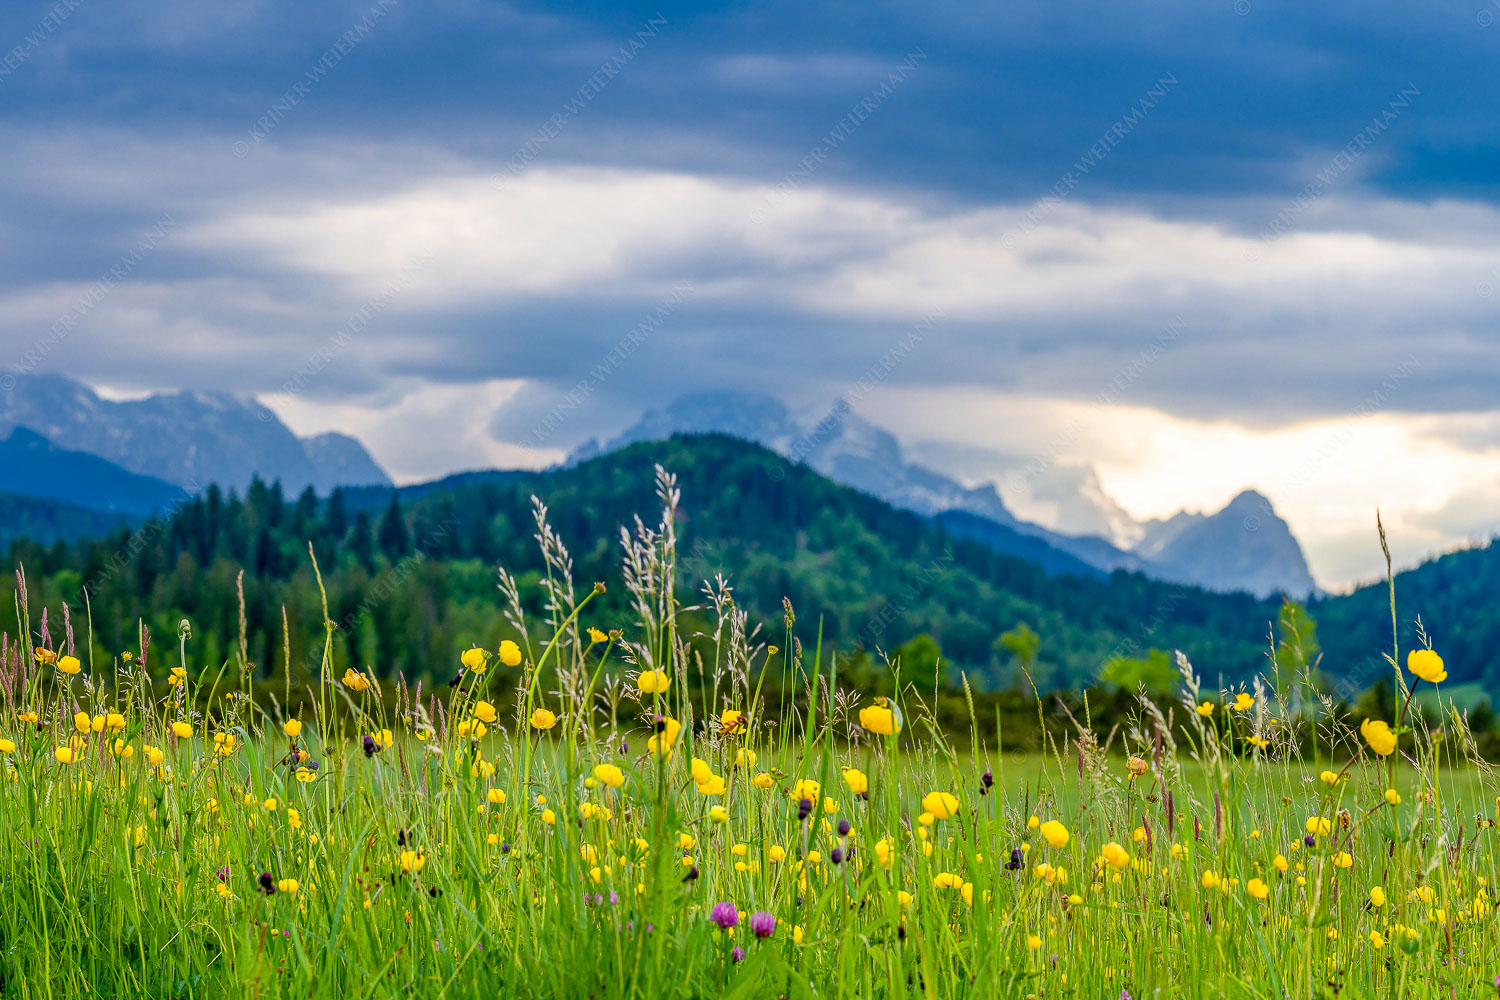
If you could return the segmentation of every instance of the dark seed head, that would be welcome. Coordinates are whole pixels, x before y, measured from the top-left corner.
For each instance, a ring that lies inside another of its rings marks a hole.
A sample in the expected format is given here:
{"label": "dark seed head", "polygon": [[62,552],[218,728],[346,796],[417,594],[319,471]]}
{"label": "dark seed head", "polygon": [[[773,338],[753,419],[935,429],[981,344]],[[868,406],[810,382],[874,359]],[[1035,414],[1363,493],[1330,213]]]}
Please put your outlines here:
{"label": "dark seed head", "polygon": [[847,836],[851,830],[851,825],[847,819],[841,819],[837,826],[838,832],[840,836]]}
{"label": "dark seed head", "polygon": [[830,859],[833,864],[838,865],[843,861],[844,853],[842,849],[835,847],[830,852]]}

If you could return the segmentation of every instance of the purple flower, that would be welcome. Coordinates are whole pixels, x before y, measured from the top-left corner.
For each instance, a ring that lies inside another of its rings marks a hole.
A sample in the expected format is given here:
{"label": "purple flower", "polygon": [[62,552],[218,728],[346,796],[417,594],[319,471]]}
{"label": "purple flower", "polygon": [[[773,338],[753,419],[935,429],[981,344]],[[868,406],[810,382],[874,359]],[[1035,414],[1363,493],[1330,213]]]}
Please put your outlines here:
{"label": "purple flower", "polygon": [[739,919],[737,907],[731,902],[725,901],[714,905],[709,918],[724,930],[734,927]]}
{"label": "purple flower", "polygon": [[757,911],[748,918],[748,926],[755,936],[762,939],[770,937],[774,933],[776,922],[774,915],[765,911]]}
{"label": "purple flower", "polygon": [[227,882],[230,872],[228,866],[218,868],[217,873],[218,879],[222,882]]}
{"label": "purple flower", "polygon": [[734,963],[742,962],[745,957],[745,953],[742,947],[736,946],[732,948],[731,957]]}

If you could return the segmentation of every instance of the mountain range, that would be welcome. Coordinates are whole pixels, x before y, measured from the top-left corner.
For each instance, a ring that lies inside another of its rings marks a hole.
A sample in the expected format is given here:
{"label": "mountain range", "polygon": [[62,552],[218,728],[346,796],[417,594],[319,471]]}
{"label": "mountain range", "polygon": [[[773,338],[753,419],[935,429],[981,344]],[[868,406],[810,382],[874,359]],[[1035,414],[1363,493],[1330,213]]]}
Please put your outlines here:
{"label": "mountain range", "polygon": [[721,433],[755,442],[792,461],[804,463],[829,478],[912,512],[944,520],[948,529],[1063,572],[1132,570],[1158,579],[1223,591],[1244,590],[1259,596],[1282,594],[1302,599],[1318,591],[1298,541],[1267,498],[1249,489],[1212,514],[1181,512],[1168,519],[1135,523],[1104,492],[1089,469],[1081,479],[1077,502],[1088,505],[1113,526],[1111,536],[1066,533],[1016,517],[993,482],[971,487],[911,459],[893,434],[860,417],[846,400],[837,400],[824,414],[800,418],[774,397],[738,392],[690,394],[646,413],[634,425],[605,442],[590,440],[571,454],[565,464],[575,464],[640,441],[662,440],[678,433]]}
{"label": "mountain range", "polygon": [[310,486],[323,496],[339,485],[390,485],[391,479],[354,437],[331,433],[300,439],[269,409],[252,398],[219,392],[180,391],[131,400],[105,400],[83,383],[55,374],[13,375],[14,385],[0,395],[0,438],[22,427],[59,449],[98,456],[126,470],[195,493],[215,482],[225,489],[245,489],[256,475],[266,481],[280,480],[284,491],[295,494]]}
{"label": "mountain range", "polygon": [[[967,485],[912,458],[893,434],[860,417],[842,398],[821,414],[798,415],[770,396],[728,391],[688,395],[645,415],[605,443],[591,440],[568,457],[568,467],[637,442],[663,440],[681,433],[720,433],[762,445],[792,463],[801,463],[834,481],[938,522],[948,533],[1033,562],[1052,573],[1103,575],[1120,569],[1206,589],[1303,598],[1317,591],[1299,544],[1265,497],[1247,489],[1216,514],[1182,512],[1162,521],[1135,522],[1104,492],[1092,470],[1048,467],[1031,478],[1086,522],[1101,524],[1106,533],[1071,533],[1023,519],[1011,511],[994,483]],[[255,479],[277,482],[288,496],[309,488],[326,497],[335,487],[390,486],[391,479],[356,439],[336,433],[300,438],[256,399],[219,392],[180,391],[131,400],[106,400],[84,384],[56,374],[19,375],[0,398],[0,492],[55,501],[81,509],[139,518],[163,511],[213,484],[242,491]],[[44,536],[62,537],[93,523],[75,516]],[[429,490],[452,489],[455,480],[429,484]]]}

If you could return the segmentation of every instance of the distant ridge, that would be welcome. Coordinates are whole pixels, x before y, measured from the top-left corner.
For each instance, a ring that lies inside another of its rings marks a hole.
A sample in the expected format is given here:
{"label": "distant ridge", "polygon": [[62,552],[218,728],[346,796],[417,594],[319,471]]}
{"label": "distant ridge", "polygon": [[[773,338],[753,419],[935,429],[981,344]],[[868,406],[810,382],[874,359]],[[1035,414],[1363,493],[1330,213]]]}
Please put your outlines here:
{"label": "distant ridge", "polygon": [[389,485],[391,480],[359,442],[342,434],[325,434],[301,440],[267,408],[251,397],[193,390],[156,394],[140,400],[110,401],[80,382],[55,374],[15,375],[13,388],[0,393],[0,436],[20,427],[28,428],[60,448],[92,454],[130,471],[197,491],[215,482],[225,489],[244,489],[256,475],[268,482],[280,480],[284,491],[294,495],[310,485],[324,496],[338,485]]}
{"label": "distant ridge", "polygon": [[[1221,591],[1243,590],[1259,596],[1287,595],[1301,599],[1318,591],[1298,542],[1266,498],[1249,490],[1213,515],[1181,513],[1170,519],[1135,527],[1140,542],[1126,549],[1099,535],[1070,535],[1019,519],[1006,505],[994,484],[971,487],[908,459],[896,436],[858,416],[844,399],[837,400],[828,411],[799,420],[781,401],[759,394],[727,391],[690,394],[647,412],[636,423],[605,443],[591,439],[567,458],[568,465],[641,441],[662,440],[676,433],[721,433],[756,442],[794,461],[803,462],[829,478],[930,518],[962,512],[1007,530],[998,531],[979,522],[949,517],[949,525],[968,536],[1055,568],[1083,564],[1097,571],[1138,570],[1156,578]],[[1081,478],[1079,489],[1099,490],[1091,473]],[[1022,535],[1039,541],[1040,545],[1021,544]],[[1102,496],[1082,498],[1097,506]],[[1058,558],[1058,553],[1072,557],[1072,563]]]}

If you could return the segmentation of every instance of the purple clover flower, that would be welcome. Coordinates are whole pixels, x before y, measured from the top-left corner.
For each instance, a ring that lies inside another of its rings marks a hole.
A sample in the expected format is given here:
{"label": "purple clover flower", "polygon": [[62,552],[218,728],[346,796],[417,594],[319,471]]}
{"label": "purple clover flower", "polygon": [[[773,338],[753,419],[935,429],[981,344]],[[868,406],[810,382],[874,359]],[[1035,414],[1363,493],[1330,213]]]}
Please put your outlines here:
{"label": "purple clover flower", "polygon": [[774,933],[776,922],[775,916],[766,911],[757,911],[749,917],[747,923],[749,928],[757,938],[763,939],[768,938]]}
{"label": "purple clover flower", "polygon": [[737,925],[739,919],[737,907],[732,902],[726,901],[715,905],[710,914],[710,919],[722,929],[728,929]]}

